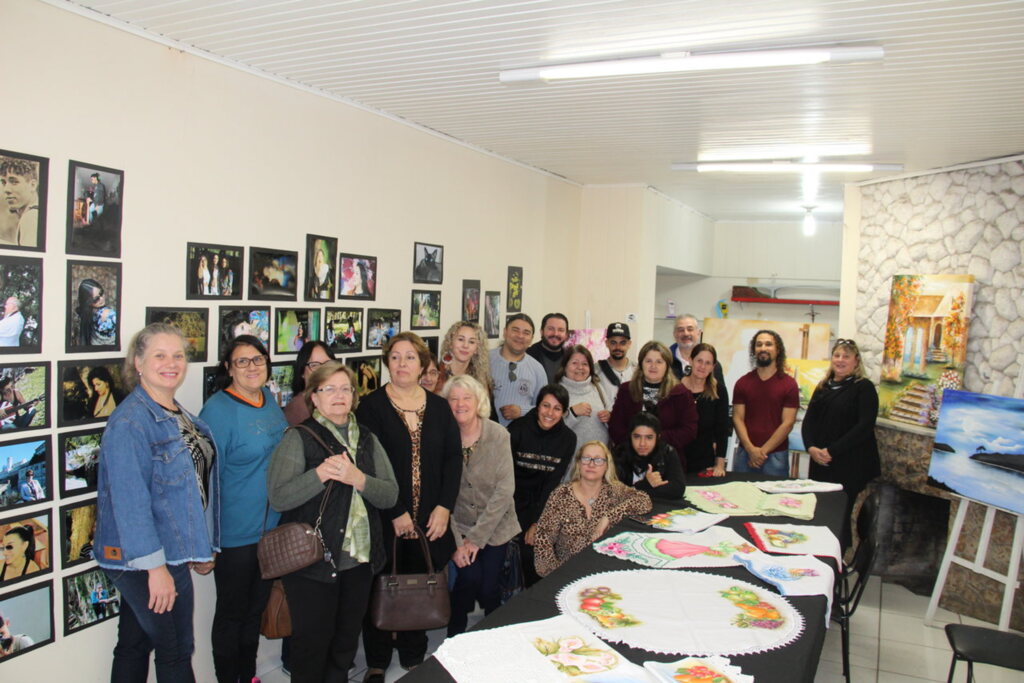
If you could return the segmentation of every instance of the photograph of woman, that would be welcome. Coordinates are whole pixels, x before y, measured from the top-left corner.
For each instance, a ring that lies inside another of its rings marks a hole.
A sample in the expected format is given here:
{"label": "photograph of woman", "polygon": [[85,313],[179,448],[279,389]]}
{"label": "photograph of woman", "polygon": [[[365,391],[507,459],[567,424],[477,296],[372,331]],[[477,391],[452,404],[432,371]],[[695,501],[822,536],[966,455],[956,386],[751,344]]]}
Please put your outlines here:
{"label": "photograph of woman", "polygon": [[2,547],[3,562],[0,566],[0,583],[40,571],[41,567],[35,562],[36,546],[36,536],[32,527],[25,524],[18,524],[10,527],[3,534]]}
{"label": "photograph of woman", "polygon": [[88,384],[92,391],[88,404],[89,415],[95,418],[111,416],[121,397],[116,389],[114,381],[109,370],[103,366],[97,366],[90,369],[87,378]]}
{"label": "photograph of woman", "polygon": [[68,350],[92,350],[98,348],[116,349],[120,347],[119,332],[119,285],[121,277],[121,264],[103,265],[69,262],[69,281],[76,290],[73,299],[75,306],[70,315]]}
{"label": "photograph of woman", "polygon": [[306,285],[305,300],[310,301],[335,301],[335,274],[333,266],[337,247],[337,239],[312,235],[307,235]]}

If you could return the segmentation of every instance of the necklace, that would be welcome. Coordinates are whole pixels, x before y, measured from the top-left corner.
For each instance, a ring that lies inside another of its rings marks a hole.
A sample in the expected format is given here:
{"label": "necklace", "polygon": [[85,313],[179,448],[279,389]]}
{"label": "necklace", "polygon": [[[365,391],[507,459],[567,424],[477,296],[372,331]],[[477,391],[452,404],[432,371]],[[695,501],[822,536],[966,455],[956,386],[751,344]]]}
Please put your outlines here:
{"label": "necklace", "polygon": [[404,413],[419,413],[425,406],[426,401],[424,396],[424,403],[416,408],[410,409],[403,408],[397,403],[396,398],[392,396],[392,391],[390,383],[387,389],[386,394],[393,407],[397,410]]}

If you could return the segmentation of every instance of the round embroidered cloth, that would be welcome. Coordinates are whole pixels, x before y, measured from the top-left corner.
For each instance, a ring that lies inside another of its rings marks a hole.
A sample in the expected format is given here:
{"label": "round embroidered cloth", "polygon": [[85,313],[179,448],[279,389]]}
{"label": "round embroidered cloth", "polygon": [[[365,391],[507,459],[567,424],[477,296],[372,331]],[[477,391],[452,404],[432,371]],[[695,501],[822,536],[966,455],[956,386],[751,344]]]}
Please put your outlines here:
{"label": "round embroidered cloth", "polygon": [[562,589],[556,599],[560,611],[575,618],[602,639],[658,653],[707,656],[757,653],[784,646],[796,639],[803,630],[803,619],[788,601],[780,595],[741,580],[690,571],[647,569],[598,573],[575,581]]}

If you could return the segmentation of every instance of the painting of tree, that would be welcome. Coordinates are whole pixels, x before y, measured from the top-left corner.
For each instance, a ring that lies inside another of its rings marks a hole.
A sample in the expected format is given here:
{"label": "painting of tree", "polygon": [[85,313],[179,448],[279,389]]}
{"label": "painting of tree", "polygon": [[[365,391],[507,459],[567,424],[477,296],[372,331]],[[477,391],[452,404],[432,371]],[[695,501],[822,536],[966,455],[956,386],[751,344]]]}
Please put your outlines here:
{"label": "painting of tree", "polygon": [[904,335],[921,290],[922,277],[918,275],[894,275],[890,301],[888,321],[885,336],[881,376],[881,380],[898,382],[901,376],[904,347]]}
{"label": "painting of tree", "polygon": [[968,322],[966,315],[967,302],[965,293],[960,291],[953,298],[949,313],[943,318],[943,330],[942,345],[948,353],[950,360],[949,367],[961,367],[965,360]]}

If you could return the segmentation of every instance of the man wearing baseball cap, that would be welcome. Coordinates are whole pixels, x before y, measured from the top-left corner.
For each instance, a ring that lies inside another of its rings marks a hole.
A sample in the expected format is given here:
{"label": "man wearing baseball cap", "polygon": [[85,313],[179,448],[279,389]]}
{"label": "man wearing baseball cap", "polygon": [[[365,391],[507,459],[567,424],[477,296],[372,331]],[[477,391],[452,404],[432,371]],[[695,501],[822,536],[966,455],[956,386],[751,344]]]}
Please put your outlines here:
{"label": "man wearing baseball cap", "polygon": [[601,388],[609,404],[613,403],[620,385],[625,384],[631,379],[637,364],[627,356],[631,343],[630,329],[626,323],[616,322],[607,326],[605,343],[609,351],[609,358],[598,362],[597,373],[601,383]]}

